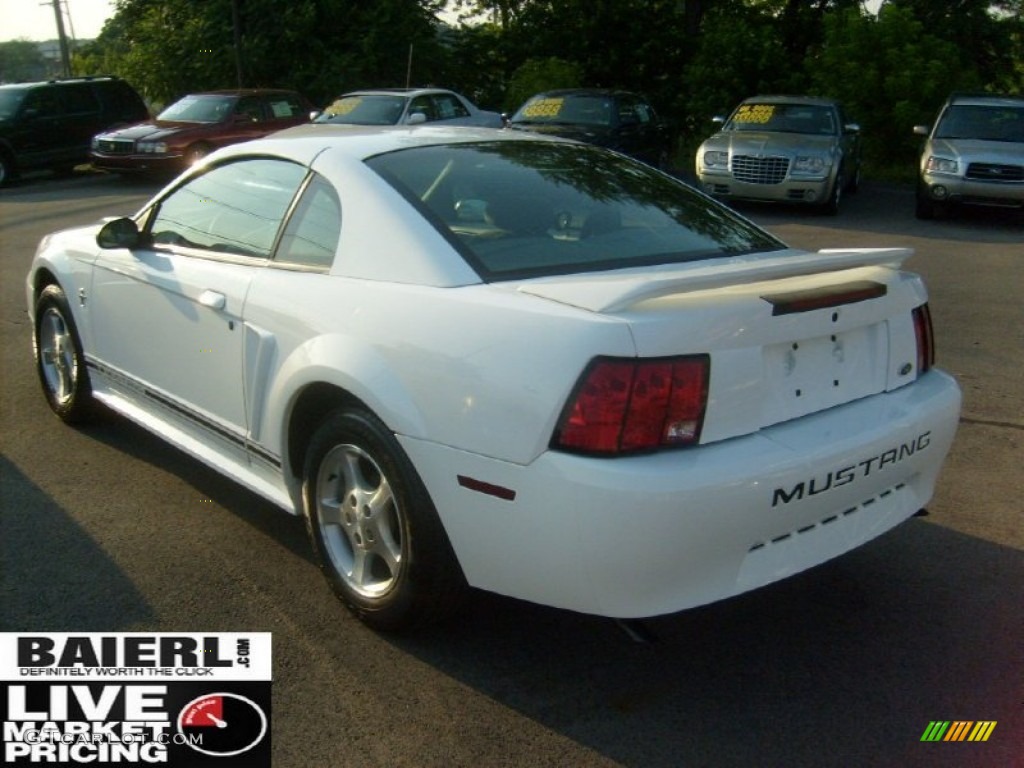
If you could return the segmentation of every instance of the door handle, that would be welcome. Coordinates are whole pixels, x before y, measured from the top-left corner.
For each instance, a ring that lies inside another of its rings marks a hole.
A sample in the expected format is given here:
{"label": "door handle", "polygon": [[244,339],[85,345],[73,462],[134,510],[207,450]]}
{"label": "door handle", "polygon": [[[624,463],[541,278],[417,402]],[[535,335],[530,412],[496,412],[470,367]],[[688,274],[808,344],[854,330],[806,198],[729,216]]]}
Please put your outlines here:
{"label": "door handle", "polygon": [[222,310],[226,305],[226,299],[225,295],[219,292],[207,289],[201,293],[198,300],[201,305],[216,310]]}

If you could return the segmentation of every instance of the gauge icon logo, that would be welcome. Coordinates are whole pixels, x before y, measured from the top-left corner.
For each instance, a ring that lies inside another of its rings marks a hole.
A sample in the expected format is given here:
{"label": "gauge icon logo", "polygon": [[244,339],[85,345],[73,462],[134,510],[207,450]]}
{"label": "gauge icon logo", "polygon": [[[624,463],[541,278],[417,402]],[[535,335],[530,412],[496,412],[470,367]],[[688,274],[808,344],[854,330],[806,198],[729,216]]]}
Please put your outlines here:
{"label": "gauge icon logo", "polygon": [[259,705],[247,697],[235,693],[219,692],[197,697],[184,706],[177,719],[177,729],[191,749],[210,756],[227,757],[238,755],[250,750],[262,741],[267,731],[267,716]]}

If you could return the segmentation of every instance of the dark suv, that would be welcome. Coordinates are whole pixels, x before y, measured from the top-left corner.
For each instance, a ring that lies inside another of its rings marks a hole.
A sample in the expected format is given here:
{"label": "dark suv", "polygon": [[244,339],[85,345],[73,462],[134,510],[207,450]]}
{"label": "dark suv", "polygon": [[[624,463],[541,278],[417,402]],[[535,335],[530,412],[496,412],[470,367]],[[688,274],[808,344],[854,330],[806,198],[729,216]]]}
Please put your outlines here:
{"label": "dark suv", "polygon": [[149,117],[146,105],[136,91],[123,80],[112,77],[87,77],[0,86],[0,186],[21,171],[43,168],[68,170],[89,160],[90,144],[93,136],[113,126],[134,123]]}

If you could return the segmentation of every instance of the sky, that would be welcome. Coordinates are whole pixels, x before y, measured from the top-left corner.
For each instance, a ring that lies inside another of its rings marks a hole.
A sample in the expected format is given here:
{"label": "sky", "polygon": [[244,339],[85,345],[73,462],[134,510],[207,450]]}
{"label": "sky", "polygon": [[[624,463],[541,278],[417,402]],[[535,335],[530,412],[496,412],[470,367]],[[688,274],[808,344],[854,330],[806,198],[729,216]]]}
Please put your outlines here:
{"label": "sky", "polygon": [[[38,41],[57,39],[57,30],[52,0],[0,0],[0,41],[23,39]],[[98,35],[104,23],[113,13],[113,0],[61,0],[61,5],[65,8],[64,23],[66,35],[78,39],[92,39]]]}

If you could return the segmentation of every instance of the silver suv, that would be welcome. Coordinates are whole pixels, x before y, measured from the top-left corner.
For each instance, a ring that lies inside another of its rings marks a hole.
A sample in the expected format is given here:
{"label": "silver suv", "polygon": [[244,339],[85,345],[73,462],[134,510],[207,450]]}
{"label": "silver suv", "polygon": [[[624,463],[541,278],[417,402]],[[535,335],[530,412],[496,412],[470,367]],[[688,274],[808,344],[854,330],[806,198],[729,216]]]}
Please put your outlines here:
{"label": "silver suv", "polygon": [[1024,97],[955,94],[947,100],[931,130],[926,126],[915,126],[913,133],[927,137],[920,158],[916,203],[917,218],[929,219],[946,215],[952,206],[959,204],[1022,208],[1024,204]]}

